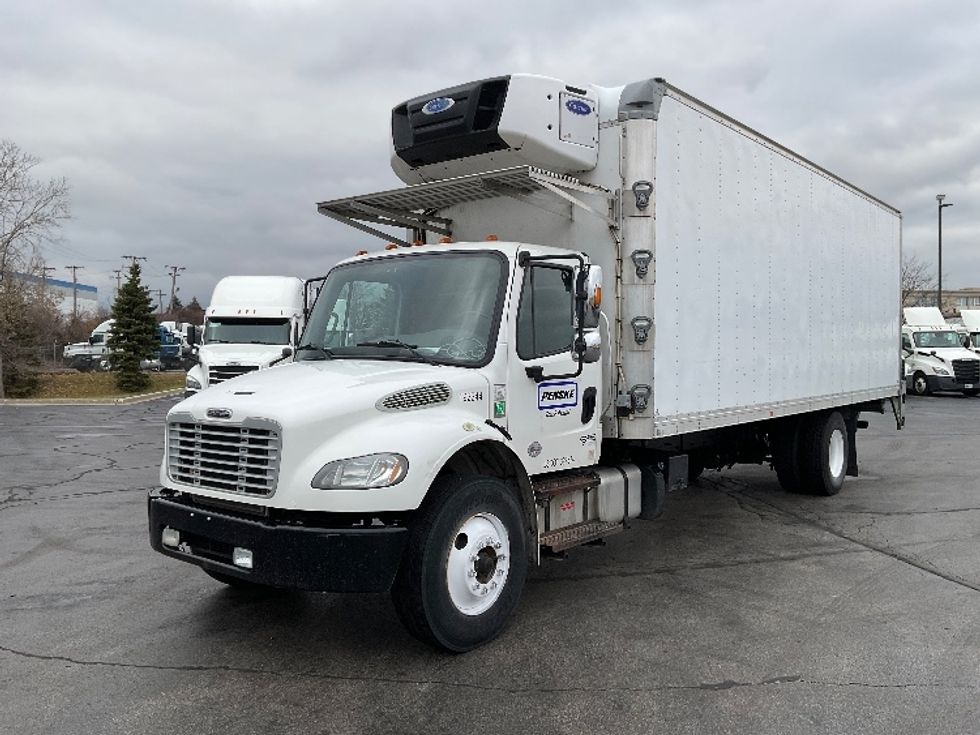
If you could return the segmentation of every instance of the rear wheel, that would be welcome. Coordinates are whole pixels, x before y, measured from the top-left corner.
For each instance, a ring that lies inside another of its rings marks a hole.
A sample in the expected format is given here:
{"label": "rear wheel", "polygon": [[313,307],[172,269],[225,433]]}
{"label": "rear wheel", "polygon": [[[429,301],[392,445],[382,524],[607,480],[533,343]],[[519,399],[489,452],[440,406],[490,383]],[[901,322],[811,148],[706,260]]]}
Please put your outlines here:
{"label": "rear wheel", "polygon": [[846,473],[849,450],[847,429],[843,416],[837,410],[824,414],[816,414],[806,421],[801,434],[800,449],[801,481],[806,493],[829,496],[839,493],[843,485]]}
{"label": "rear wheel", "polygon": [[978,395],[980,395],[980,390],[976,389],[971,389],[969,390],[965,390],[964,389],[963,394],[967,396],[974,397]]}
{"label": "rear wheel", "polygon": [[781,487],[788,492],[799,493],[805,491],[801,479],[800,447],[801,421],[796,419],[787,419],[782,421],[779,428],[772,430],[769,435],[772,463]]}
{"label": "rear wheel", "polygon": [[526,577],[528,564],[527,535],[522,512],[515,494],[507,484],[494,477],[471,476],[439,480],[415,518],[402,562],[392,590],[392,599],[400,619],[411,634],[422,641],[453,652],[467,651],[491,641],[504,629],[518,603]]}

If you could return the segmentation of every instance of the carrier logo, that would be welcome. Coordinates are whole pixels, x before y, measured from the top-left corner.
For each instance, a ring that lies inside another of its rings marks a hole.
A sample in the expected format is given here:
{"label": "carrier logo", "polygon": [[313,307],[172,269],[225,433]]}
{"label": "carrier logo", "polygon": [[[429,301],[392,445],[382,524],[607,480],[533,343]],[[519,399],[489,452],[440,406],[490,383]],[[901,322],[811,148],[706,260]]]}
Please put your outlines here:
{"label": "carrier logo", "polygon": [[224,419],[230,419],[232,416],[232,410],[225,408],[208,408],[206,414],[209,418]]}
{"label": "carrier logo", "polygon": [[421,108],[421,112],[426,115],[434,115],[444,112],[454,106],[456,100],[446,97],[438,97],[429,101]]}
{"label": "carrier logo", "polygon": [[578,384],[573,381],[556,381],[538,384],[538,411],[550,411],[555,409],[575,407],[578,403]]}
{"label": "carrier logo", "polygon": [[593,110],[592,106],[586,101],[579,99],[572,99],[565,102],[565,106],[568,111],[576,115],[585,116],[591,114]]}

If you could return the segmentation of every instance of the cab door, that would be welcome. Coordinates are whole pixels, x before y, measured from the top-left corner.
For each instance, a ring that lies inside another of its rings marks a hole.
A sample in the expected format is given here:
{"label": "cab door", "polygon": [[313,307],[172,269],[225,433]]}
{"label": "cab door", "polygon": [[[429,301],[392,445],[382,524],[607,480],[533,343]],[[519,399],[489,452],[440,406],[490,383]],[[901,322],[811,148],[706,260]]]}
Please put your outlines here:
{"label": "cab door", "polygon": [[[508,366],[508,422],[515,450],[521,454],[530,475],[596,464],[598,458],[599,419],[601,392],[601,361],[583,364],[581,373],[576,375],[579,366],[571,351],[576,332],[574,312],[576,271],[572,265],[554,261],[530,262],[525,266],[522,278],[515,283],[515,294],[510,303],[517,303],[516,313],[512,317],[515,339]],[[541,373],[538,381],[528,373]]]}

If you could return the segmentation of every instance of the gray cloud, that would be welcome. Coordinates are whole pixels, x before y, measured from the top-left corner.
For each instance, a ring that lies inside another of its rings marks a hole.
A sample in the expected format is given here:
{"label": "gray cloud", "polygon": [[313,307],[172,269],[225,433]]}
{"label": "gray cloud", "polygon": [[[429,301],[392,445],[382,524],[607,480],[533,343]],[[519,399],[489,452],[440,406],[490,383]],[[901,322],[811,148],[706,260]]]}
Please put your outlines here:
{"label": "gray cloud", "polygon": [[80,1],[4,5],[0,23],[17,31],[0,38],[0,133],[44,159],[44,173],[70,178],[75,216],[47,257],[52,264],[85,263],[84,276],[107,294],[121,253],[146,254],[150,286],[168,289],[164,264],[186,265],[180,294],[206,301],[215,280],[228,273],[318,274],[371,240],[315,214],[315,201],[399,185],[388,168],[388,117],[391,106],[408,97],[475,78],[518,71],[547,74],[575,81],[613,85],[648,76],[662,76],[904,210],[906,250],[935,259],[935,193],[943,191],[956,206],[945,214],[944,257],[951,286],[980,285],[980,97],[974,76],[980,65],[978,10],[967,4],[937,6],[897,0],[861,3],[711,2],[623,2],[607,7],[581,1],[480,4],[213,0],[139,3]]}

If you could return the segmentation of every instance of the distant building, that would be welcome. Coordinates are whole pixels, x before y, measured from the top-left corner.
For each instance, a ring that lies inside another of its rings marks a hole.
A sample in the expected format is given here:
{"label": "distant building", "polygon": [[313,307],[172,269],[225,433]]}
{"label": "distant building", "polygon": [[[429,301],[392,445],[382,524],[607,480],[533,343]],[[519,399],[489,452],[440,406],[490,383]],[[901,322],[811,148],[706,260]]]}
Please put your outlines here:
{"label": "distant building", "polygon": [[[943,312],[946,317],[957,317],[961,309],[980,309],[980,286],[960,289],[943,289]],[[936,289],[915,291],[910,294],[910,306],[935,306],[937,297]]]}
{"label": "distant building", "polygon": [[77,298],[77,312],[80,317],[93,316],[98,312],[98,291],[97,287],[80,283],[74,285],[72,282],[50,278],[43,279],[38,276],[28,274],[14,273],[14,277],[22,282],[43,285],[58,304],[59,310],[63,315],[70,316],[73,312],[73,300]]}

